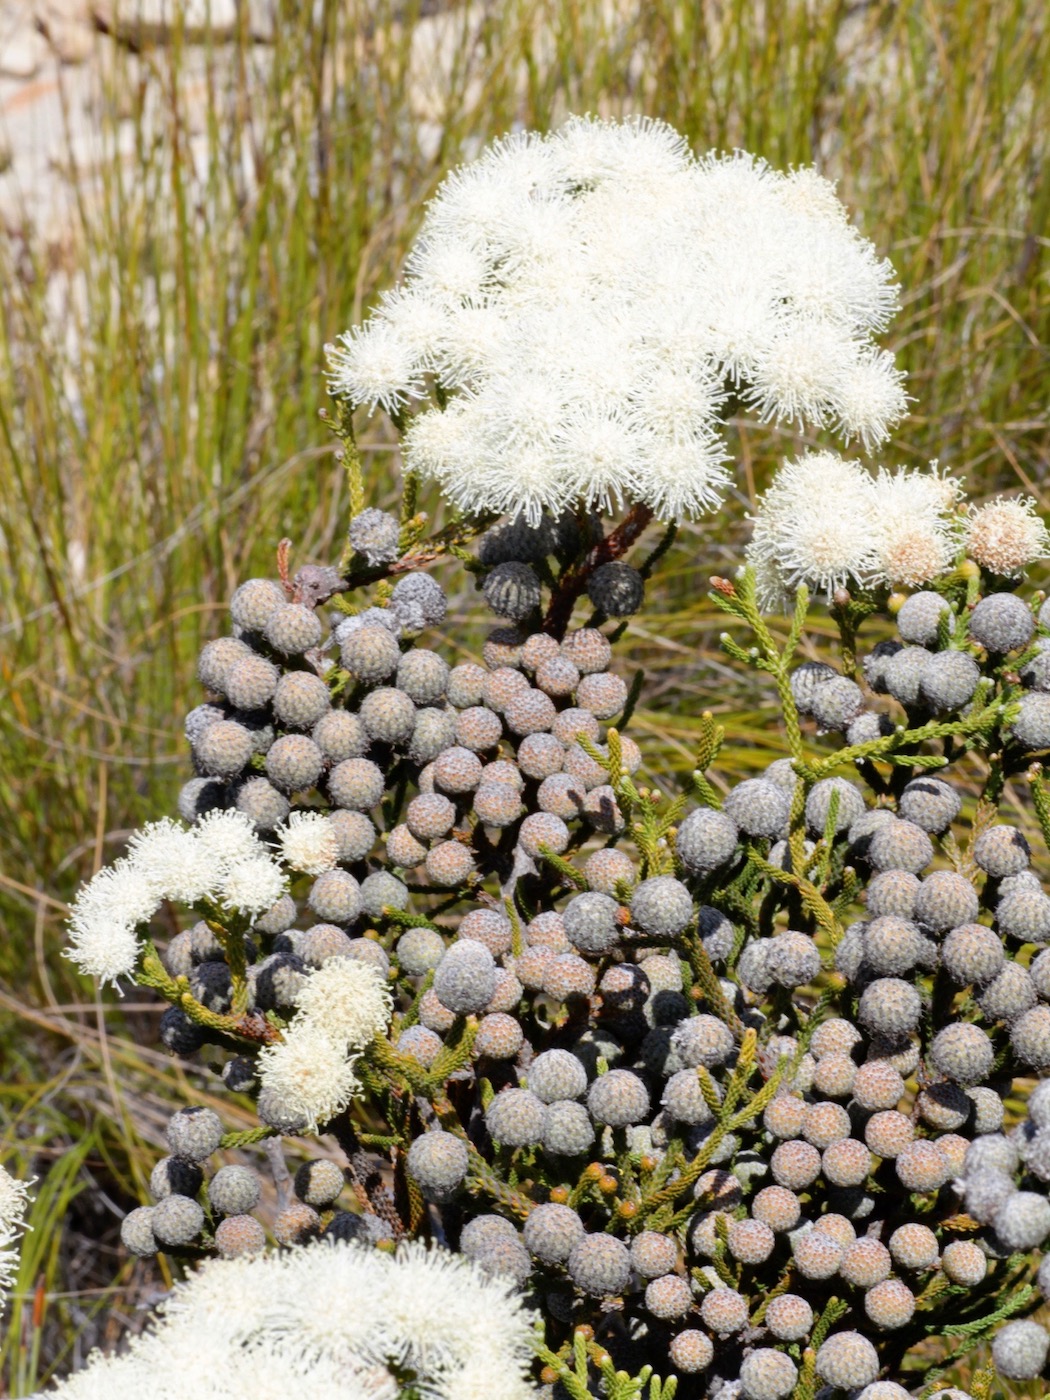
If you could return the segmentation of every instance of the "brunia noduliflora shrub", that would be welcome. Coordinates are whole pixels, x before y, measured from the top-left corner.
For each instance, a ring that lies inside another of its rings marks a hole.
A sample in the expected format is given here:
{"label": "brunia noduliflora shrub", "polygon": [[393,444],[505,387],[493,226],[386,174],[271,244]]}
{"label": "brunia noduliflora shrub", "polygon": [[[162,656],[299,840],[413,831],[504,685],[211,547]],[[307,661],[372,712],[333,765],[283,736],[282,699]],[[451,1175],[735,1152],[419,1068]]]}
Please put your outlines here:
{"label": "brunia noduliflora shrub", "polygon": [[[686,790],[673,796],[644,779],[642,752],[626,731],[639,689],[613,657],[680,516],[711,508],[725,482],[716,415],[728,388],[760,412],[878,442],[902,410],[897,372],[869,340],[894,306],[890,271],[849,227],[830,187],[809,171],[782,177],[746,157],[695,161],[666,127],[581,121],[553,137],[507,141],[447,181],[429,210],[403,285],[330,356],[353,515],[340,561],[252,578],[232,596],[230,634],[206,643],[198,667],[207,698],[185,720],[196,775],[181,792],[179,818],[150,825],[75,900],[69,954],[86,973],[156,989],[168,1002],[160,1038],[256,1104],[259,1130],[228,1136],[212,1108],[180,1108],[150,1182],[154,1202],[125,1217],[122,1241],[132,1255],[221,1256],[167,1308],[168,1319],[213,1298],[208,1335],[221,1350],[224,1289],[246,1303],[247,1358],[307,1356],[327,1387],[329,1299],[352,1274],[404,1319],[400,1353],[337,1338],[338,1358],[379,1395],[411,1381],[448,1397],[521,1391],[517,1323],[500,1322],[512,1286],[537,1318],[535,1383],[576,1399],[684,1395],[761,1400],[938,1395],[938,1377],[985,1342],[1002,1377],[1041,1374],[1048,1335],[1029,1318],[1050,1280],[1034,1267],[1050,1229],[1050,1109],[1035,1091],[1025,1125],[1009,1131],[1003,1098],[1050,1062],[1050,906],[1009,808],[1027,796],[1037,826],[1050,835],[1050,801],[1034,756],[1050,747],[1050,617],[1023,572],[1048,550],[1046,529],[1025,499],[964,507],[960,485],[938,470],[872,470],[822,450],[786,464],[758,507],[746,568],[712,584],[731,661],[760,675],[783,738],[766,771],[729,787],[714,778],[724,734],[708,713]],[[354,405],[383,406],[403,433],[409,468],[400,518],[368,506],[350,419]],[[441,640],[447,597],[427,567],[453,558],[473,575],[496,622],[477,661],[451,658]],[[223,1149],[307,1133],[331,1134],[331,1152],[302,1162],[268,1215],[252,1167],[204,1165]],[[462,1286],[476,1302],[465,1352],[444,1353],[459,1313],[418,1307],[440,1249],[464,1256]],[[163,1320],[129,1354],[137,1376],[193,1343]],[[437,533],[416,510],[416,475],[435,475],[461,510]],[[193,912],[159,952],[148,925],[162,903]],[[832,652],[807,631],[811,596],[840,633]],[[408,1242],[434,1241],[430,1264]],[[640,545],[654,516],[670,523]]]}

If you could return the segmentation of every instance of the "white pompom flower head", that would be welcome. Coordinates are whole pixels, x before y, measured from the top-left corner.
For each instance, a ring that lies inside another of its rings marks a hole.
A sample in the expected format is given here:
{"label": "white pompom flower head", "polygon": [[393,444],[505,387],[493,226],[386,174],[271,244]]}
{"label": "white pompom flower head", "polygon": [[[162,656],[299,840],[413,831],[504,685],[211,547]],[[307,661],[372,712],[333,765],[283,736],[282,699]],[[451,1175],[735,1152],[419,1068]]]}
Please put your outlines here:
{"label": "white pompom flower head", "polygon": [[781,174],[747,154],[694,156],[678,133],[663,123],[636,118],[621,122],[573,117],[549,136],[528,133],[494,142],[477,161],[451,172],[431,202],[398,288],[385,294],[367,321],[328,347],[330,390],[356,406],[384,409],[403,425],[406,467],[436,481],[452,503],[469,513],[511,513],[536,523],[541,514],[576,504],[613,511],[640,504],[664,520],[699,516],[717,507],[729,485],[721,411],[729,387],[765,421],[828,429],[869,448],[884,440],[906,409],[901,374],[874,339],[896,311],[898,290],[892,268],[852,226],[831,185],[810,169]]}
{"label": "white pompom flower head", "polygon": [[758,601],[765,610],[780,608],[801,585],[830,602],[837,589],[921,588],[952,569],[960,543],[961,519],[956,508],[962,488],[933,462],[927,470],[882,468],[874,475],[858,462],[845,460],[833,452],[814,452],[783,464],[758,504],[746,557],[755,574]]}

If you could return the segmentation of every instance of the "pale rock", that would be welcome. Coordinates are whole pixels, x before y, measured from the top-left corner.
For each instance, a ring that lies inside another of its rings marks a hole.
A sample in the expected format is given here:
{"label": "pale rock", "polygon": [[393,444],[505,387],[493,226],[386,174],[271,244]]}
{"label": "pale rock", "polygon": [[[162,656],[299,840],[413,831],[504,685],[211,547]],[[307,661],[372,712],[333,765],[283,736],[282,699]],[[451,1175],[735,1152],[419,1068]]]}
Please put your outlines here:
{"label": "pale rock", "polygon": [[182,24],[185,41],[191,43],[228,41],[235,35],[238,23],[238,0],[96,0],[92,10],[97,23],[118,39],[137,47],[149,44],[164,44],[171,40],[176,24]]}
{"label": "pale rock", "polygon": [[48,44],[42,35],[28,24],[20,24],[9,31],[0,19],[0,76],[18,79],[29,79],[37,75],[49,57]]}

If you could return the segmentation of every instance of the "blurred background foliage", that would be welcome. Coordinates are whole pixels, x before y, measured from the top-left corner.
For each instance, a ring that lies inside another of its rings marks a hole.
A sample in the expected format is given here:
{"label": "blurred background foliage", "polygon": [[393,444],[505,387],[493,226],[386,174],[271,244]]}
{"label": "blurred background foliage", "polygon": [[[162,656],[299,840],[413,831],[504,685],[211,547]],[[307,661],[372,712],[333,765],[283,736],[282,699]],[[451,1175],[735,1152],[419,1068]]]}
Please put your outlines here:
{"label": "blurred background foliage", "polygon": [[[1032,0],[764,0],[486,0],[450,7],[372,0],[282,0],[275,42],[188,46],[177,27],[170,43],[137,52],[106,42],[96,120],[104,157],[89,174],[73,169],[78,114],[70,112],[71,159],[61,235],[19,219],[0,230],[0,1135],[9,1168],[40,1178],[10,1331],[0,1350],[0,1394],[23,1395],[124,1329],[165,1280],[156,1266],[123,1261],[115,1241],[120,1215],[142,1195],[171,1106],[210,1095],[153,1048],[157,1009],[134,999],[105,1008],[59,956],[63,899],[142,822],[170,810],[186,769],[181,718],[199,699],[195,652],[224,626],[224,607],[239,578],[273,571],[275,542],[289,535],[297,562],[335,558],[346,522],[345,484],[317,411],[325,404],[322,345],[360,317],[395,276],[428,197],[449,168],[515,125],[545,129],[569,112],[646,113],[671,121],[697,149],[743,147],[779,166],[815,162],[901,276],[904,305],[886,340],[910,375],[913,411],[882,460],[920,465],[933,457],[963,476],[974,497],[1022,488],[1047,507],[1050,170],[1050,20]],[[733,426],[737,483],[723,515],[683,528],[650,585],[650,608],[632,622],[622,654],[647,672],[634,729],[657,776],[686,768],[700,711],[715,708],[729,730],[724,771],[762,767],[778,742],[760,693],[722,663],[706,579],[736,567],[749,503],[798,436],[741,422]],[[359,424],[373,504],[395,500],[399,477],[391,430],[378,420]],[[464,656],[476,648],[484,626],[470,584],[442,575],[455,588],[446,637]],[[249,1123],[223,1100],[228,1128]]]}

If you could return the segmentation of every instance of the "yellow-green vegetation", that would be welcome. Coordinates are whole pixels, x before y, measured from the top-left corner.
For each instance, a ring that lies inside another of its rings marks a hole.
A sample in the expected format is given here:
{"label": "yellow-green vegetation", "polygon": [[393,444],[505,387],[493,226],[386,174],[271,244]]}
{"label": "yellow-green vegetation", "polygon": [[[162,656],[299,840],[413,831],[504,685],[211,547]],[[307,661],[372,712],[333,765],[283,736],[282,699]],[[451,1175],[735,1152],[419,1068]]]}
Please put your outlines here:
{"label": "yellow-green vegetation", "polygon": [[[973,497],[1019,488],[1047,500],[1050,195],[1050,30],[1039,6],[1023,0],[850,4],[824,0],[754,6],[743,0],[526,0],[448,8],[341,0],[306,6],[286,0],[275,44],[190,49],[179,41],[135,56],[113,47],[100,119],[111,158],[70,204],[69,229],[0,229],[0,1139],[8,1167],[40,1178],[7,1338],[0,1338],[0,1392],[27,1395],[94,1341],[113,1341],[160,1277],[123,1260],[115,1244],[118,1212],[142,1198],[170,1106],[209,1098],[154,1048],[157,1010],[143,1001],[106,1010],[60,956],[63,899],[143,821],[169,810],[187,768],[181,716],[200,699],[193,664],[202,640],[218,631],[235,581],[272,569],[277,540],[291,538],[294,563],[337,559],[348,514],[344,477],[318,412],[325,404],[321,346],[360,317],[395,274],[427,198],[448,169],[515,124],[544,129],[570,111],[663,116],[700,149],[745,147],[781,167],[815,161],[899,273],[905,306],[885,341],[909,372],[913,409],[884,460],[941,463],[964,477]],[[737,486],[724,516],[683,528],[651,579],[652,607],[629,626],[631,650],[647,679],[633,722],[652,774],[692,765],[712,709],[726,732],[719,768],[741,772],[768,762],[770,734],[760,692],[731,681],[717,642],[724,621],[707,600],[706,580],[739,564],[745,509],[798,436],[750,424],[736,429]],[[377,424],[358,424],[372,505],[397,499],[397,464]],[[449,641],[469,653],[482,624],[466,591],[450,612]],[[229,1130],[252,1123],[224,1103]]]}

